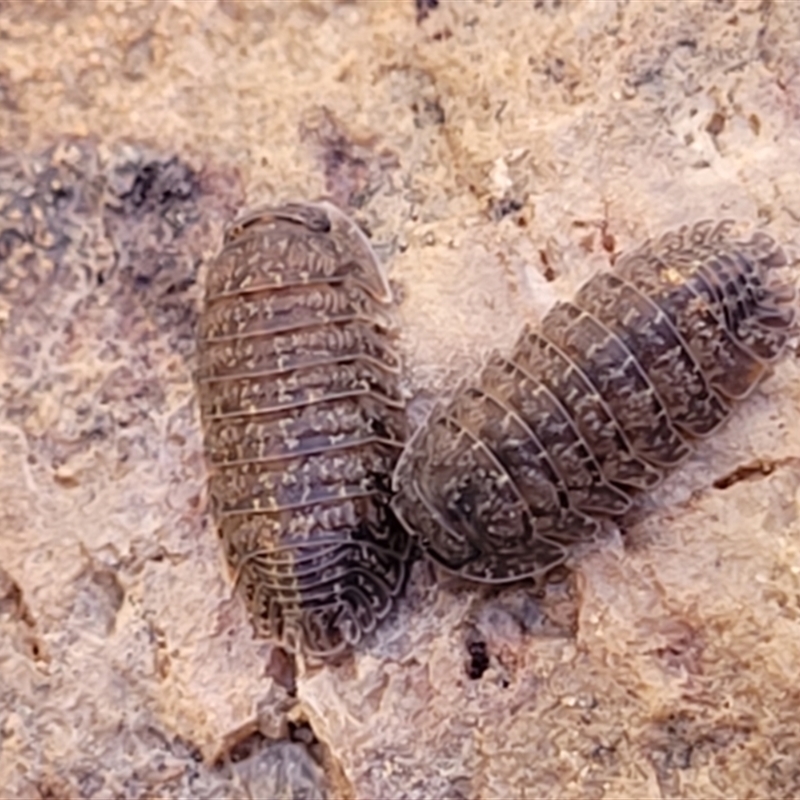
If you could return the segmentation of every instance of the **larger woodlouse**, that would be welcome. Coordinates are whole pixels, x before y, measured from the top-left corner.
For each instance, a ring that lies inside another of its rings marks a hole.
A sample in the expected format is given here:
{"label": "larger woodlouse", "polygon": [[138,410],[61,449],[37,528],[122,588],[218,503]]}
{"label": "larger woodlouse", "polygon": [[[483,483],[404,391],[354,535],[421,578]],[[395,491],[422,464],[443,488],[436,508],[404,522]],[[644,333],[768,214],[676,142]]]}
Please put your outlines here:
{"label": "larger woodlouse", "polygon": [[198,389],[210,472],[210,500],[227,559],[259,633],[314,655],[331,655],[355,643],[388,614],[405,581],[410,540],[389,509],[391,474],[405,437],[405,405],[398,388],[399,361],[388,343],[384,307],[391,299],[390,287],[364,234],[346,216],[328,203],[256,209],[235,221],[226,231],[223,248],[208,273],[205,310],[200,321]]}
{"label": "larger woodlouse", "polygon": [[573,302],[560,302],[545,317],[539,332],[527,327],[509,357],[492,354],[476,383],[460,389],[452,399],[438,405],[408,445],[395,471],[393,508],[427,555],[447,570],[473,580],[500,583],[528,577],[540,580],[568,557],[571,545],[594,537],[600,516],[618,516],[630,508],[632,492],[650,489],[690,453],[690,439],[707,436],[730,416],[730,401],[747,396],[782,350],[794,323],[794,286],[779,275],[787,257],[768,235],[757,233],[745,242],[733,237],[731,223],[703,223],[669,234],[620,259],[612,272],[597,275],[580,288]]}

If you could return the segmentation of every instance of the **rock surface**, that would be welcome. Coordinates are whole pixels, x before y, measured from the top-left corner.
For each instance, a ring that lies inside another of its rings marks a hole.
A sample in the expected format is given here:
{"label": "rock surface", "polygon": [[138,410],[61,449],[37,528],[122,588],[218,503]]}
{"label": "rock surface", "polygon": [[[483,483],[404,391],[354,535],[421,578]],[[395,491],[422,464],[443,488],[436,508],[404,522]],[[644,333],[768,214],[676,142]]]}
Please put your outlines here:
{"label": "rock surface", "polygon": [[519,330],[618,253],[662,230],[702,218],[734,217],[767,229],[796,254],[800,203],[800,5],[749,0],[684,4],[595,2],[198,2],[24,3],[0,2],[0,786],[4,797],[456,798],[800,796],[800,688],[800,366],[797,346],[727,425],[600,545],[578,556],[571,576],[539,597],[524,586],[490,590],[439,579],[420,563],[399,612],[357,653],[336,666],[295,665],[267,643],[253,640],[241,606],[233,601],[203,497],[205,476],[192,374],[195,324],[205,264],[219,244],[222,225],[240,205],[328,195],[366,226],[398,289],[398,319],[415,421],[437,393],[471,372],[490,348],[511,346]]}

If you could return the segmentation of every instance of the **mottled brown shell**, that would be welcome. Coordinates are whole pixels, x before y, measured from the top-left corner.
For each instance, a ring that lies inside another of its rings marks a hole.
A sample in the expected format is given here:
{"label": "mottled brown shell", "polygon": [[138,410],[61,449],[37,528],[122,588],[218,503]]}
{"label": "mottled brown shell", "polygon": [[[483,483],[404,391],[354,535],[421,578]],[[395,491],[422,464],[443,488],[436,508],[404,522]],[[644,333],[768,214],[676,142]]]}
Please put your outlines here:
{"label": "mottled brown shell", "polygon": [[226,231],[223,248],[208,272],[205,309],[200,322],[198,388],[210,474],[210,500],[226,557],[259,634],[314,655],[328,656],[355,644],[389,613],[406,580],[409,538],[390,510],[390,477],[405,439],[405,407],[398,385],[399,362],[388,341],[389,322],[384,311],[392,295],[371,246],[357,226],[332,205],[322,203],[257,209],[237,219]]}
{"label": "mottled brown shell", "polygon": [[669,469],[690,455],[690,441],[714,432],[729,416],[731,401],[747,396],[781,352],[794,323],[794,286],[778,277],[786,258],[770,237],[758,232],[747,241],[734,240],[729,222],[714,225],[707,222],[669,234],[620,259],[613,272],[596,275],[579,289],[573,302],[560,302],[546,316],[539,331],[526,329],[509,356],[492,355],[475,384],[460,390],[453,399],[438,405],[407,446],[394,475],[396,513],[427,554],[443,568],[473,580],[500,583],[530,577],[540,580],[567,558],[572,544],[591,539],[598,529],[598,517],[620,515],[630,507],[632,493],[654,487]]}

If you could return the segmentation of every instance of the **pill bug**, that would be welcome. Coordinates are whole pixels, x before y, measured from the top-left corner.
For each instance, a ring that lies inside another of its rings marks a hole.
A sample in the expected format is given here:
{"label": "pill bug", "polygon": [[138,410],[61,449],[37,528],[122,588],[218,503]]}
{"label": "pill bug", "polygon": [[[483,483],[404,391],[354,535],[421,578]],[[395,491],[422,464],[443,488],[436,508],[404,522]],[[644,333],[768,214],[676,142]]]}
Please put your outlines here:
{"label": "pill bug", "polygon": [[314,656],[330,656],[354,645],[389,613],[405,582],[410,538],[389,509],[391,474],[405,439],[405,411],[398,385],[399,360],[389,344],[390,321],[385,313],[392,293],[368,240],[351,220],[329,203],[254,209],[234,221],[226,230],[222,250],[208,270],[205,308],[200,320],[198,390],[209,475],[210,502],[227,561],[252,618],[256,633]]}
{"label": "pill bug", "polygon": [[710,435],[730,416],[732,401],[747,397],[783,349],[794,323],[794,286],[777,269],[788,264],[784,253],[769,236],[759,232],[746,241],[736,240],[730,220],[717,224],[705,222],[670,233],[619,259],[613,271],[595,275],[578,290],[573,302],[559,302],[545,316],[539,331],[526,327],[509,356],[492,353],[476,382],[458,389],[453,398],[439,403],[409,442],[394,474],[394,511],[430,558],[448,571],[476,581],[502,583],[528,577],[540,581],[567,559],[572,545],[594,538],[600,518],[624,514],[636,492],[651,489],[690,453],[692,440]]}

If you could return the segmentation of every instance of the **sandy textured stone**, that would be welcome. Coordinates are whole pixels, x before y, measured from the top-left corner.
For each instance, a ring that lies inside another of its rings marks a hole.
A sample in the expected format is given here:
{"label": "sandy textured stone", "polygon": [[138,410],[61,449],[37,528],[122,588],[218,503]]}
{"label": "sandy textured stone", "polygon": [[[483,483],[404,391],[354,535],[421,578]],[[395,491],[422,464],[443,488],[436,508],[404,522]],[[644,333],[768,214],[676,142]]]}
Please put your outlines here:
{"label": "sandy textured stone", "polygon": [[573,576],[537,598],[524,586],[492,591],[440,580],[420,563],[397,615],[359,652],[339,665],[298,669],[267,643],[251,640],[244,612],[231,596],[204,501],[204,468],[192,375],[195,323],[205,262],[218,246],[222,224],[241,204],[329,195],[366,226],[399,291],[398,321],[416,422],[435,395],[472,371],[490,348],[511,346],[520,328],[631,244],[687,221],[732,216],[766,228],[797,254],[800,209],[800,5],[749,0],[693,3],[533,2],[176,2],[0,2],[0,786],[7,797],[266,797],[446,798],[800,797],[797,665],[800,661],[800,369],[797,346],[728,424],[599,546],[577,557]]}

